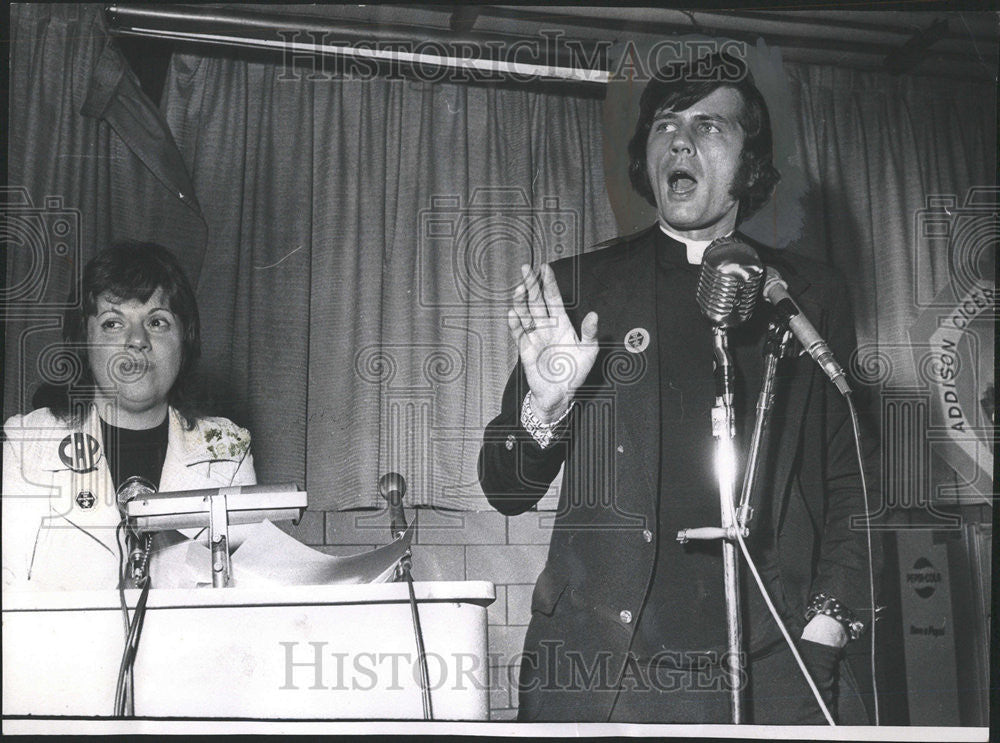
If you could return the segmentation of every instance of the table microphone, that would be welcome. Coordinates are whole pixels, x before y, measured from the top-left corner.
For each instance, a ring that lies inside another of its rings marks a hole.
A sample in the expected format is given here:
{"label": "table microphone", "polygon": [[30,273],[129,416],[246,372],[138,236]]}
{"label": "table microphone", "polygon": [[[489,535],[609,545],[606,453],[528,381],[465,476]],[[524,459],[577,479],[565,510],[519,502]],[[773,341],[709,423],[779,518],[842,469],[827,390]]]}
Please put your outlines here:
{"label": "table microphone", "polygon": [[381,497],[387,501],[389,509],[391,532],[394,539],[406,532],[407,525],[402,503],[402,499],[406,491],[406,480],[399,474],[392,471],[383,475],[378,482],[378,490]]}
{"label": "table microphone", "polygon": [[148,479],[135,475],[123,481],[116,491],[116,499],[118,508],[122,516],[126,517],[126,507],[127,503],[140,496],[146,496],[157,492],[157,488]]}
{"label": "table microphone", "polygon": [[[128,527],[127,532],[127,540],[130,544],[129,558],[130,572],[132,579],[136,583],[146,575],[151,545],[150,535],[135,533]],[[157,492],[157,488],[147,479],[140,476],[132,476],[122,482],[116,491],[116,501],[123,520],[127,521],[126,507],[129,502],[139,497],[143,497]]]}

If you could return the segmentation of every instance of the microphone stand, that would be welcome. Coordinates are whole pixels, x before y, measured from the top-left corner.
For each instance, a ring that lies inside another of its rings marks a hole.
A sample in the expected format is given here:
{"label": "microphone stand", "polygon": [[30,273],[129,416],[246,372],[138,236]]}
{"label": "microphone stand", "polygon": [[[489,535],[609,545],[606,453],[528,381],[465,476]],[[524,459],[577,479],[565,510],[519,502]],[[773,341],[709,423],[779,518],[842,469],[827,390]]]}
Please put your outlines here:
{"label": "microphone stand", "polygon": [[742,634],[740,620],[740,597],[738,577],[738,555],[736,543],[736,529],[745,537],[745,527],[737,526],[735,518],[736,466],[733,396],[734,366],[728,347],[726,328],[713,324],[713,351],[715,363],[716,400],[711,412],[713,436],[716,440],[716,468],[719,484],[721,527],[704,527],[680,530],[677,535],[677,541],[683,544],[692,539],[706,540],[722,539],[724,591],[727,625],[727,652],[724,663],[729,683],[731,716],[733,724],[741,724],[743,720],[742,678],[745,678],[745,660],[742,653]]}
{"label": "microphone stand", "polygon": [[719,484],[721,518],[724,585],[727,625],[727,652],[726,665],[729,677],[731,717],[734,724],[741,724],[743,716],[741,678],[745,677],[740,620],[740,601],[738,577],[738,555],[734,541],[736,528],[734,506],[736,483],[735,426],[733,403],[734,367],[728,348],[726,328],[713,325],[713,350],[715,362],[716,401],[712,411],[712,433],[717,442],[717,473]]}
{"label": "microphone stand", "polygon": [[734,724],[743,723],[743,703],[741,679],[745,678],[745,660],[742,650],[742,635],[738,570],[737,534],[745,538],[749,533],[747,523],[751,520],[753,511],[750,500],[759,469],[760,453],[770,422],[770,414],[773,407],[777,364],[787,353],[791,336],[786,320],[779,319],[770,324],[765,345],[765,374],[757,404],[755,425],[738,510],[734,510],[736,483],[735,421],[733,405],[734,366],[728,348],[726,329],[720,326],[713,326],[713,350],[715,363],[716,401],[712,411],[712,433],[717,442],[717,472],[719,483],[721,528],[705,527],[678,531],[677,539],[682,544],[692,539],[722,539],[724,589],[727,625],[727,647],[726,670],[729,681],[731,717]]}
{"label": "microphone stand", "polygon": [[736,510],[737,462],[735,440],[734,383],[735,373],[733,360],[728,348],[727,328],[745,322],[752,312],[765,272],[755,251],[734,237],[715,240],[704,252],[696,297],[700,309],[712,325],[713,352],[716,399],[711,412],[712,434],[716,442],[716,470],[719,487],[720,509],[720,527],[705,527],[679,530],[677,540],[683,544],[692,539],[706,540],[721,539],[727,631],[727,653],[723,663],[729,684],[731,716],[733,724],[743,723],[743,696],[742,682],[746,677],[746,660],[742,648],[738,550],[748,533],[746,525],[750,515],[749,490],[755,482],[760,449],[773,396],[774,378],[777,361],[767,365],[765,376],[769,378],[758,409],[758,421],[755,427],[752,460],[743,484],[739,517]]}
{"label": "microphone stand", "polygon": [[[407,584],[419,666],[423,714],[425,720],[434,720],[427,659],[411,571],[411,551],[408,547],[398,563],[395,576],[396,581],[405,581]],[[378,492],[386,500],[390,514],[390,529],[393,539],[400,538],[408,530],[402,500],[406,490],[406,480],[399,474],[392,472],[384,475],[378,481]]]}

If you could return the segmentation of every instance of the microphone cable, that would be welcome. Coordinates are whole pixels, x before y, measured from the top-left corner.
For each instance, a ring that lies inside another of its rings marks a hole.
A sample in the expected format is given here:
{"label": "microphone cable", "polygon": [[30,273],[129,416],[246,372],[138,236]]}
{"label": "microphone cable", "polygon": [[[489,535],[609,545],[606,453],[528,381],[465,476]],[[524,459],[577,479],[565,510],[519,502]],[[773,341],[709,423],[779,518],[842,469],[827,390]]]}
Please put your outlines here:
{"label": "microphone cable", "polygon": [[141,555],[141,562],[137,564],[138,584],[141,589],[140,595],[130,620],[125,594],[125,586],[127,581],[126,560],[122,543],[122,538],[126,528],[126,520],[123,516],[116,529],[116,543],[119,553],[119,572],[118,591],[125,633],[125,641],[117,679],[114,707],[114,717],[134,717],[134,664],[145,616],[150,585],[148,566],[152,545],[152,535],[146,533],[141,537],[143,544]]}
{"label": "microphone cable", "polygon": [[730,516],[737,525],[733,531],[736,537],[745,561],[763,598],[768,609],[774,619],[800,670],[829,725],[837,726],[805,665],[788,631],[780,617],[766,589],[738,526],[734,506],[727,501],[727,506],[730,511]]}
{"label": "microphone cable", "polygon": [[[870,524],[867,519],[870,508],[867,481],[865,475],[859,423],[857,412],[851,394],[842,396],[847,402],[850,414],[865,510],[869,585],[872,611],[872,619],[870,627],[871,667],[873,690],[873,701],[875,726],[880,726],[880,719],[875,660],[875,596]],[[768,608],[829,725],[836,725],[801,657],[796,646],[775,607],[766,589],[742,535],[737,527],[734,531],[745,561]],[[728,504],[733,522],[737,524],[735,510],[732,504]]]}
{"label": "microphone cable", "polygon": [[134,717],[134,689],[133,670],[140,637],[146,613],[146,604],[148,599],[150,583],[147,577],[143,582],[142,589],[135,608],[119,670],[115,702],[115,717]]}
{"label": "microphone cable", "polygon": [[[403,571],[408,588],[409,599],[420,668],[420,682],[422,695],[423,715],[425,720],[433,720],[433,715],[430,688],[429,673],[426,654],[412,576],[408,564]],[[408,557],[403,558],[408,561]]]}
{"label": "microphone cable", "polygon": [[859,418],[851,394],[846,394],[844,397],[848,405],[850,415],[864,503],[865,515],[865,530],[867,546],[867,560],[871,607],[870,640],[870,663],[872,682],[874,721],[875,726],[880,726],[880,715],[878,693],[878,684],[876,674],[876,605],[874,571],[872,549],[869,496],[864,466],[864,459],[862,450]]}
{"label": "microphone cable", "polygon": [[[117,587],[123,624],[124,636],[127,645],[130,627],[130,617],[124,591],[126,582],[126,560],[127,544],[123,545],[123,537],[125,533],[126,519],[123,515],[116,528],[116,544],[119,560],[119,571]],[[130,673],[125,680],[119,672],[116,688],[114,714],[118,716],[119,702],[119,695],[123,695],[131,701],[131,691],[133,680]],[[134,708],[130,703],[130,707],[134,712]]]}

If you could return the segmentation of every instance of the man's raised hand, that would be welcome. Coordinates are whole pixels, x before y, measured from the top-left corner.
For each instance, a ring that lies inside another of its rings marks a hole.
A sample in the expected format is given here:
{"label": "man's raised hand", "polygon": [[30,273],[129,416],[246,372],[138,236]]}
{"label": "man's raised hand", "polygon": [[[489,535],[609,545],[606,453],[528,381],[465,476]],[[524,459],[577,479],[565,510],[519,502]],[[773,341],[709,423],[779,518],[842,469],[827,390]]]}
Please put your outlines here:
{"label": "man's raised hand", "polygon": [[521,265],[523,280],[514,290],[512,307],[508,312],[508,324],[519,354],[533,398],[533,410],[543,423],[557,420],[570,404],[576,391],[589,373],[595,361],[598,349],[596,337],[598,316],[595,312],[589,312],[582,321],[580,337],[576,332],[565,310],[551,266],[543,264],[538,274],[527,265]]}

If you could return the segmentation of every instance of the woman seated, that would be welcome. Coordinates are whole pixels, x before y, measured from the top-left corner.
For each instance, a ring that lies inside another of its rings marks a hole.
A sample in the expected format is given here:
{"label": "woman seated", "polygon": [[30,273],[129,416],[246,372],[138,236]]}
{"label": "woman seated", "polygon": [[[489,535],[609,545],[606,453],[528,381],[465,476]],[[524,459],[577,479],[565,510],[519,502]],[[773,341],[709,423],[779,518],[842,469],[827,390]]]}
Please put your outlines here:
{"label": "woman seated", "polygon": [[118,526],[122,518],[115,491],[130,477],[142,477],[162,492],[256,484],[249,433],[226,418],[199,416],[194,403],[192,371],[200,354],[200,327],[195,295],[179,263],[167,249],[154,244],[120,244],[102,251],[83,269],[82,306],[67,311],[64,324],[65,348],[79,359],[79,377],[44,407],[10,418],[4,425],[2,555],[4,588],[84,589],[115,588],[119,581]]}

